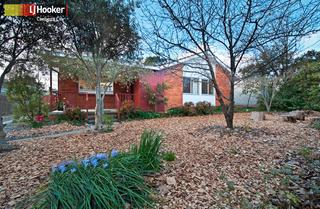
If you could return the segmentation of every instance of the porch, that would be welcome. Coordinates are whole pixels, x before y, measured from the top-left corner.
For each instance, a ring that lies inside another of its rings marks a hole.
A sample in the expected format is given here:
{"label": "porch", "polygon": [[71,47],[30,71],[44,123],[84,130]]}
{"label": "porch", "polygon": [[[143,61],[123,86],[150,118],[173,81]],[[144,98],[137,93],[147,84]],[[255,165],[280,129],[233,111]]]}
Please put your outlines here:
{"label": "porch", "polygon": [[[63,114],[64,110],[76,108],[80,108],[82,112],[87,113],[87,116],[94,115],[95,111],[95,95],[89,94],[83,94],[71,92],[63,91],[53,92],[49,95],[44,98],[44,101],[49,105],[50,109],[50,115],[56,115]],[[120,116],[120,109],[123,103],[127,101],[131,101],[135,104],[134,94],[128,93],[114,93],[114,95],[106,95],[104,103],[105,107],[104,112],[107,114],[116,114],[119,119]]]}

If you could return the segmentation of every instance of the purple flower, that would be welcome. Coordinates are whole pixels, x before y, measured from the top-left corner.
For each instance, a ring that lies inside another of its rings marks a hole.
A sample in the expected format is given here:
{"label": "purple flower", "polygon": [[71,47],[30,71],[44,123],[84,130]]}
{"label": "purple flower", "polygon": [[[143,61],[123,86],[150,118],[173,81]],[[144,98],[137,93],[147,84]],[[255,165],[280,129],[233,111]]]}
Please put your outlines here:
{"label": "purple flower", "polygon": [[65,165],[62,164],[58,166],[58,171],[61,171],[59,172],[64,173],[67,169]]}
{"label": "purple flower", "polygon": [[95,159],[96,158],[100,160],[107,159],[108,157],[109,156],[105,153],[99,153],[95,155]]}
{"label": "purple flower", "polygon": [[91,158],[90,161],[93,167],[97,167],[99,163],[98,164],[98,159],[96,158]]}
{"label": "purple flower", "polygon": [[73,168],[70,170],[72,174],[73,173],[76,172],[77,169],[75,168]]}
{"label": "purple flower", "polygon": [[119,155],[119,152],[117,150],[113,149],[112,149],[111,153],[111,157],[115,157]]}
{"label": "purple flower", "polygon": [[85,159],[83,160],[82,161],[82,165],[86,168],[88,165],[89,167],[90,161],[89,159]]}

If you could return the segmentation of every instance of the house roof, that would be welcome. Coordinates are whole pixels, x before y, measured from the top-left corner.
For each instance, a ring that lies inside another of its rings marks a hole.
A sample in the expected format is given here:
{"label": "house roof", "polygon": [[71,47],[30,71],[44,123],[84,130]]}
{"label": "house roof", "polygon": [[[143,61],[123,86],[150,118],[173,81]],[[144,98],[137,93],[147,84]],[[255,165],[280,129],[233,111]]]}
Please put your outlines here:
{"label": "house roof", "polygon": [[[175,61],[168,64],[163,65],[159,67],[158,66],[158,70],[163,70],[174,67],[175,66],[183,64],[181,65],[183,65],[187,63],[189,61],[200,56],[201,56],[202,52],[201,52],[197,54],[191,54],[178,59],[178,60]],[[216,63],[220,65],[223,69],[228,71],[229,72],[230,72],[230,68],[217,56],[211,56]]]}

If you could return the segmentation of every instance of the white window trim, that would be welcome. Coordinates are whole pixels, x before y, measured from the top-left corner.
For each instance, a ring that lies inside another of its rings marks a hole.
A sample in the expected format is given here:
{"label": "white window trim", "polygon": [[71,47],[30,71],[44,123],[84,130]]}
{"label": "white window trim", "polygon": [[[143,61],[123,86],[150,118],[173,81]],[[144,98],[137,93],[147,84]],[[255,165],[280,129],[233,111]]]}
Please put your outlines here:
{"label": "white window trim", "polygon": [[[96,91],[94,90],[86,90],[80,89],[80,82],[78,82],[78,86],[79,94],[96,94]],[[112,86],[112,91],[108,91],[104,94],[109,95],[113,95],[114,93],[114,83],[112,83],[111,88]],[[102,87],[102,92],[104,92],[103,89]]]}

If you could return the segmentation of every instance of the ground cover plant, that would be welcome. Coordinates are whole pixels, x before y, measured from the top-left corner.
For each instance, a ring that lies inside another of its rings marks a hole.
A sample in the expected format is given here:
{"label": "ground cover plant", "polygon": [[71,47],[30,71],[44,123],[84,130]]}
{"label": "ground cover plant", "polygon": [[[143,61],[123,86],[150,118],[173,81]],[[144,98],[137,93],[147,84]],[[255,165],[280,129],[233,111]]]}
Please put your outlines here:
{"label": "ground cover plant", "polygon": [[318,208],[320,205],[320,155],[319,151],[315,148],[307,147],[302,147],[293,153],[282,163],[281,167],[273,170],[272,173],[274,177],[280,179],[280,183],[278,188],[276,188],[268,203],[280,209],[293,208]]}
{"label": "ground cover plant", "polygon": [[114,149],[109,153],[99,153],[78,161],[74,160],[68,160],[53,166],[50,176],[48,184],[39,189],[37,193],[29,199],[21,203],[21,205],[27,205],[32,208],[49,208],[53,209],[64,208],[84,208],[89,209],[108,208],[112,209],[129,207],[132,208],[138,208],[153,207],[152,191],[143,178],[142,174],[153,173],[160,170],[160,150],[162,135],[154,131],[143,131],[139,145],[133,145],[130,151],[121,153]]}
{"label": "ground cover plant", "polygon": [[176,158],[176,156],[174,152],[170,151],[166,152],[162,154],[162,158],[167,161],[174,161]]}

